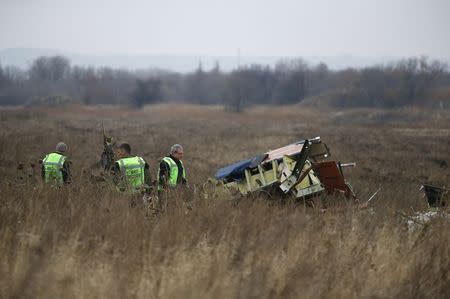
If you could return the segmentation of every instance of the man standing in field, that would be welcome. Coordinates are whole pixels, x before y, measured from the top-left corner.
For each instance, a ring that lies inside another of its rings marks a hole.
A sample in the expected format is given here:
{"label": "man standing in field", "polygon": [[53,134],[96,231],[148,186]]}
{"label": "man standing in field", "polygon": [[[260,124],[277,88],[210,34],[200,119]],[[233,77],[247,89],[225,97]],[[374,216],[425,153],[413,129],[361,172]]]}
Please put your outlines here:
{"label": "man standing in field", "polygon": [[159,167],[157,180],[158,182],[158,191],[162,191],[168,187],[174,187],[186,184],[186,171],[184,166],[182,160],[184,153],[183,147],[179,144],[175,144],[171,147],[169,155],[163,158],[160,163]]}
{"label": "man standing in field", "polygon": [[50,184],[54,186],[61,186],[70,183],[71,179],[70,170],[70,163],[65,155],[67,151],[67,145],[63,142],[59,142],[56,146],[56,151],[45,156],[42,162],[42,178],[45,183]]}
{"label": "man standing in field", "polygon": [[148,163],[141,157],[131,155],[131,146],[127,143],[121,143],[117,150],[117,154],[118,160],[115,162],[112,170],[113,174],[113,180],[119,191],[135,195],[140,194],[149,193],[151,181]]}

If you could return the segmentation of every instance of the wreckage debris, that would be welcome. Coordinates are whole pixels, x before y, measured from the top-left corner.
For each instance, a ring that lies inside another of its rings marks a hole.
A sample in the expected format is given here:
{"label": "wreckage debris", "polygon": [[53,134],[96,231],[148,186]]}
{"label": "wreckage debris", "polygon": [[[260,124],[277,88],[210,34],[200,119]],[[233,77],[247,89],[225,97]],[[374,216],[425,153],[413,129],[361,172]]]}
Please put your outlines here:
{"label": "wreckage debris", "polygon": [[343,168],[356,166],[355,162],[345,164],[332,160],[327,160],[330,156],[330,152],[326,144],[321,141],[320,137],[303,140],[235,163],[224,167],[218,170],[215,175],[216,179],[222,182],[226,188],[236,190],[242,195],[246,195],[261,191],[266,191],[270,192],[274,189],[287,195],[291,195],[295,198],[306,198],[319,195],[324,192],[329,194],[342,193],[348,198],[356,200],[356,196],[343,174]]}
{"label": "wreckage debris", "polygon": [[431,221],[439,218],[450,222],[450,214],[446,212],[446,208],[448,204],[448,198],[449,190],[442,187],[438,187],[433,185],[427,184],[423,184],[420,188],[421,191],[423,191],[428,203],[429,210],[424,212],[416,212],[413,216],[409,216],[399,212],[398,213],[407,220],[407,224],[408,230],[413,231],[417,230],[419,228],[424,227]]}
{"label": "wreckage debris", "polygon": [[435,186],[428,184],[423,184],[420,189],[420,190],[424,192],[427,199],[428,204],[430,208],[434,208],[445,207],[447,204],[447,200],[446,202],[445,197],[448,193],[448,192],[449,191],[444,188]]}

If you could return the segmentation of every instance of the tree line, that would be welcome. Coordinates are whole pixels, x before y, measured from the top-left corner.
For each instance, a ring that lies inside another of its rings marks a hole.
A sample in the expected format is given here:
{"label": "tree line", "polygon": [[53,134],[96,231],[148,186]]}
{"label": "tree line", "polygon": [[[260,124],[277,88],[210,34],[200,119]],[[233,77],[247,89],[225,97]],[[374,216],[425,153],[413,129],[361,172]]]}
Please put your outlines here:
{"label": "tree line", "polygon": [[204,70],[201,64],[191,73],[180,73],[158,69],[134,70],[72,66],[67,58],[60,56],[53,57],[40,57],[33,61],[26,70],[10,66],[0,66],[0,105],[33,105],[77,102],[88,105],[103,104],[129,105],[139,108],[147,104],[166,102],[181,102],[205,105],[214,104],[222,104],[232,110],[239,111],[247,106],[256,104],[275,105],[295,104],[304,101],[313,104],[322,104],[337,107],[398,107],[411,105],[426,106],[450,106],[450,75],[448,67],[445,63],[425,57],[416,57],[399,60],[388,64],[355,69],[331,70],[323,63],[312,65],[300,58],[280,61],[274,66],[253,64],[240,67],[230,72],[221,71],[219,64],[209,70]]}

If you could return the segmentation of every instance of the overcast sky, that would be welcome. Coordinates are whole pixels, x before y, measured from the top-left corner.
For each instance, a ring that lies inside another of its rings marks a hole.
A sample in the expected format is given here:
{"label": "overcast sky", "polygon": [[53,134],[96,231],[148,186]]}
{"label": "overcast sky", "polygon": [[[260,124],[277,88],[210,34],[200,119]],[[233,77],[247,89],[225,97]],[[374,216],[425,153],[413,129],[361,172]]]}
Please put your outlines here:
{"label": "overcast sky", "polygon": [[236,0],[215,1],[211,0],[157,0],[65,0],[0,0],[0,48],[48,48],[92,54],[145,54],[156,55],[167,54],[236,55],[239,48],[242,55],[267,56],[330,56],[345,55],[368,56],[403,56],[426,55],[434,57],[450,57],[450,0],[316,0],[312,1],[296,0],[256,1]]}

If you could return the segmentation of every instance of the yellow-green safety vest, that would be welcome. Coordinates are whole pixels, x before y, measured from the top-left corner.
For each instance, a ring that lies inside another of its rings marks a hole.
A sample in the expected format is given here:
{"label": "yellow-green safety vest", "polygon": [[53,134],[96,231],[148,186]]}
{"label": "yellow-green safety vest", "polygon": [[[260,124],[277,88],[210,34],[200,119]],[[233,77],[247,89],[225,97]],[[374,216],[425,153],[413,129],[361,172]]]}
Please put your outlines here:
{"label": "yellow-green safety vest", "polygon": [[45,156],[43,161],[44,173],[44,181],[51,184],[56,185],[61,185],[64,183],[62,171],[64,163],[67,159],[65,156],[58,153],[51,153]]}
{"label": "yellow-green safety vest", "polygon": [[[163,157],[165,158],[161,159],[169,165],[169,176],[167,179],[167,183],[170,187],[174,187],[177,185],[178,173],[178,167],[175,161],[170,157]],[[158,173],[157,177],[158,183],[158,190],[161,190],[162,188],[160,184],[160,169],[158,169]],[[183,173],[182,175],[185,180],[186,178],[186,171],[182,161],[180,160],[181,165],[183,169]]]}
{"label": "yellow-green safety vest", "polygon": [[128,192],[135,193],[139,192],[141,188],[145,183],[145,162],[143,158],[137,156],[131,157],[123,158],[117,161],[118,164],[127,185],[126,188]]}

